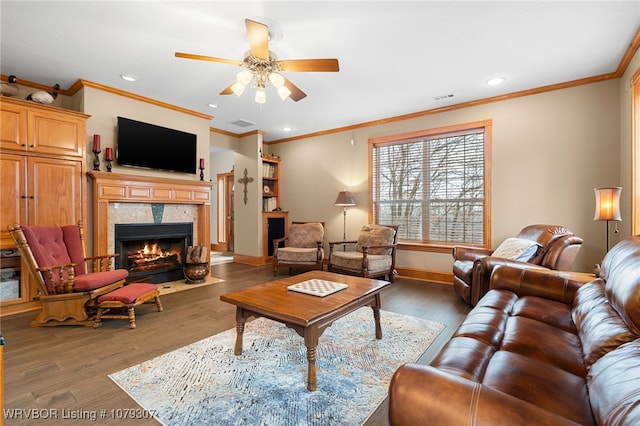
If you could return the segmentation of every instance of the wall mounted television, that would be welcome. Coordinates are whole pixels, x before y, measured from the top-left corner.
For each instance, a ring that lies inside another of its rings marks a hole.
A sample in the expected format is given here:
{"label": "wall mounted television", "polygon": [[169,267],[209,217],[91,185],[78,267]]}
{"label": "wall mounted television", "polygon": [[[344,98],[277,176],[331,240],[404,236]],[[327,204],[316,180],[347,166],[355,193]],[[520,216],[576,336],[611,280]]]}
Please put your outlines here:
{"label": "wall mounted television", "polygon": [[122,117],[117,117],[117,161],[119,165],[180,172],[194,174],[196,173],[196,163],[197,135]]}

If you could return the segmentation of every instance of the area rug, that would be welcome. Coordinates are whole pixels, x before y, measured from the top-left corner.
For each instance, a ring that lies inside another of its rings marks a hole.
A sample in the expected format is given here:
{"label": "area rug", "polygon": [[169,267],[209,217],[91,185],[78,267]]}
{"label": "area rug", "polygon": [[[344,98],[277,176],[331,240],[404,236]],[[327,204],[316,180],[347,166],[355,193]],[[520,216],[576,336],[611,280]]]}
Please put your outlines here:
{"label": "area rug", "polygon": [[187,283],[185,279],[168,282],[161,283],[157,284],[159,290],[161,295],[164,295],[178,292],[192,289],[222,282],[225,280],[211,276],[208,276],[204,283]]}
{"label": "area rug", "polygon": [[381,312],[383,339],[376,340],[372,309],[362,308],[337,321],[321,335],[317,351],[317,391],[311,392],[306,389],[307,368],[306,349],[302,338],[282,324],[261,318],[247,323],[243,340],[244,346],[243,355],[233,355],[236,333],[234,328],[108,376],[161,423],[167,425],[361,425],[385,398],[392,375],[401,364],[417,360],[444,328],[444,324],[385,311]]}

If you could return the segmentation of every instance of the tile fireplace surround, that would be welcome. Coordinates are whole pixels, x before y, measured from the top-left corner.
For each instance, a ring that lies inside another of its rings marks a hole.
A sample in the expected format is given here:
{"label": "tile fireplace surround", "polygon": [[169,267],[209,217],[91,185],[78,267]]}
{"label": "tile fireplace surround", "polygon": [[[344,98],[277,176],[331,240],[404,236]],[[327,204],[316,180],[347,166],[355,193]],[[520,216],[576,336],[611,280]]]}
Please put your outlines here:
{"label": "tile fireplace surround", "polygon": [[152,223],[193,222],[193,243],[210,247],[211,182],[176,179],[95,171],[87,173],[93,182],[92,188],[93,212],[92,216],[93,254],[114,253],[114,231],[116,223]]}

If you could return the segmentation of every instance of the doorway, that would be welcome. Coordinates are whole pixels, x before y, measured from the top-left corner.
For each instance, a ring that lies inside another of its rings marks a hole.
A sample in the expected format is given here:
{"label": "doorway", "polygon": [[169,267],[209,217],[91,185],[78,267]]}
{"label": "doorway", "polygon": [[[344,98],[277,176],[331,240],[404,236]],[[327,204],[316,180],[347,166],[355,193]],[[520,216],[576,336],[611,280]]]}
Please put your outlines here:
{"label": "doorway", "polygon": [[234,250],[234,173],[232,172],[217,174],[218,200],[218,246],[217,250],[232,253]]}

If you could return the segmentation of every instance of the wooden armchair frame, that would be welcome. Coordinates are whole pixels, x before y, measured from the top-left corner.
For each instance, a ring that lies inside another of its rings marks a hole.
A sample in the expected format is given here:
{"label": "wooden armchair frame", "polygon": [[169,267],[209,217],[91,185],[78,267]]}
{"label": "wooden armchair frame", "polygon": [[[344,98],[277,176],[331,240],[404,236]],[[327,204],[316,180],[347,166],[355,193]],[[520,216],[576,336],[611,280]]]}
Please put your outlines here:
{"label": "wooden armchair frame", "polygon": [[[9,228],[9,232],[32,278],[37,284],[39,293],[33,300],[39,300],[42,306],[42,310],[31,323],[32,326],[78,325],[93,326],[93,316],[97,310],[95,301],[99,296],[110,292],[124,285],[128,272],[123,270],[112,271],[111,263],[116,254],[86,257],[86,253],[82,221],[78,225],[84,265],[87,272],[83,275],[102,273],[99,277],[104,284],[90,290],[78,291],[74,288],[78,277],[75,270],[79,263],[70,263],[55,265],[39,266],[21,226],[17,224]],[[91,263],[91,269],[86,267]],[[45,283],[45,278],[50,284]]]}

